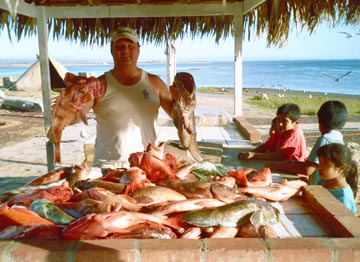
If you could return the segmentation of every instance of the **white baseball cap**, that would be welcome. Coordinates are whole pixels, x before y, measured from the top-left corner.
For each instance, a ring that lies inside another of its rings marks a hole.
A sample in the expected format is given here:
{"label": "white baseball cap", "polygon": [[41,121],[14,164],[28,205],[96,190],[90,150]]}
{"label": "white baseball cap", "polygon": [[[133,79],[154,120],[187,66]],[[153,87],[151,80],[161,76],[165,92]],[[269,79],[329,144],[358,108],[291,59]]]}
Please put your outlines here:
{"label": "white baseball cap", "polygon": [[112,41],[114,42],[121,38],[124,38],[129,39],[134,42],[137,43],[139,42],[139,38],[137,34],[134,29],[126,27],[120,27],[112,33],[111,36]]}

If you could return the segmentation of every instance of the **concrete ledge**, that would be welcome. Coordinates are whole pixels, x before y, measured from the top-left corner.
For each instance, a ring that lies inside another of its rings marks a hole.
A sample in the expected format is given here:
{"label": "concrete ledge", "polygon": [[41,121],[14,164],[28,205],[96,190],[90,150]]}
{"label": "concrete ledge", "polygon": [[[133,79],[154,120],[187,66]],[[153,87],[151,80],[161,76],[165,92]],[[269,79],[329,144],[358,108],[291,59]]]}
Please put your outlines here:
{"label": "concrete ledge", "polygon": [[359,225],[360,221],[359,217],[355,216],[352,212],[337,200],[328,190],[323,187],[319,185],[314,185],[310,186],[306,186],[303,190],[303,197],[305,201],[318,215],[326,224],[331,225],[331,229],[335,236],[342,237],[353,237],[360,238],[360,230]]}
{"label": "concrete ledge", "polygon": [[260,132],[244,118],[239,116],[234,116],[233,120],[241,133],[244,137],[252,142],[260,142],[262,141],[262,137]]}
{"label": "concrete ledge", "polygon": [[[224,110],[215,107],[207,106],[197,106],[195,110],[195,119],[197,127],[207,127],[224,126],[229,126],[232,122],[232,116]],[[159,115],[156,123],[160,126],[174,126],[173,121],[164,111],[161,107],[159,110]]]}

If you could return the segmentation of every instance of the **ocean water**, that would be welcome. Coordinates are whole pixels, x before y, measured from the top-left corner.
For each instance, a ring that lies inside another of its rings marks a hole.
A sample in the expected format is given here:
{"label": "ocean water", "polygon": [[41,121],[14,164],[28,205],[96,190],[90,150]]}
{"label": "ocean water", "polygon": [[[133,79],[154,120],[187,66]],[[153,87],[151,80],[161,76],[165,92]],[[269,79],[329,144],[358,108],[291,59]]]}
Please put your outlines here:
{"label": "ocean water", "polygon": [[[274,60],[272,61],[243,61],[243,86],[249,88],[270,88],[282,90],[292,90],[312,92],[336,93],[360,95],[360,60]],[[232,61],[200,61],[198,62],[179,62],[177,65],[177,72],[189,72],[194,76],[197,87],[217,87],[234,88],[234,65]],[[112,68],[112,63],[89,64],[83,63],[77,65],[74,61],[69,65],[64,61],[60,60],[71,73],[87,72],[93,75],[98,76]],[[166,63],[160,63],[140,62],[138,66],[154,74],[159,75],[166,83]],[[0,70],[0,76],[19,76],[25,72],[28,66],[16,67],[7,67],[1,66],[5,62],[0,60]],[[350,71],[352,72],[337,81],[335,79]]]}

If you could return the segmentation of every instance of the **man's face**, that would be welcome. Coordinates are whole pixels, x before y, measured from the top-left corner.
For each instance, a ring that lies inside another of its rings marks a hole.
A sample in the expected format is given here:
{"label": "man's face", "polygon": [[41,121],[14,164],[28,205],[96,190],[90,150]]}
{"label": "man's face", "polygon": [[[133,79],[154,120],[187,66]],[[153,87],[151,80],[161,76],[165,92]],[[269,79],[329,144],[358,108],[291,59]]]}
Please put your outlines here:
{"label": "man's face", "polygon": [[113,43],[111,49],[111,53],[113,57],[114,63],[116,64],[121,63],[119,64],[137,63],[138,55],[139,57],[139,48],[138,44],[126,38],[120,38]]}

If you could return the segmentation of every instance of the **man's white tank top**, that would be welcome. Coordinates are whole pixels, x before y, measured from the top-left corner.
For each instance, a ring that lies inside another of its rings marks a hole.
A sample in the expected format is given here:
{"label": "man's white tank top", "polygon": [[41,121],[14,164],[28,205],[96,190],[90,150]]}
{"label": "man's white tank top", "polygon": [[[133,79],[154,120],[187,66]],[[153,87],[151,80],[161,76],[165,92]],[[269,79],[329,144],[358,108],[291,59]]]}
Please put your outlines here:
{"label": "man's white tank top", "polygon": [[159,99],[152,89],[148,80],[147,72],[143,71],[140,81],[134,85],[128,86],[122,85],[115,79],[110,71],[105,73],[107,85],[106,95],[93,108],[95,115],[97,124],[96,131],[97,129],[93,166],[99,166],[104,162],[115,162],[127,168],[129,155],[135,152],[142,152],[147,147],[148,143],[155,143],[156,137],[156,122],[160,105]]}

